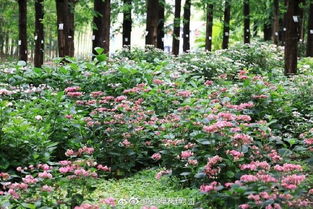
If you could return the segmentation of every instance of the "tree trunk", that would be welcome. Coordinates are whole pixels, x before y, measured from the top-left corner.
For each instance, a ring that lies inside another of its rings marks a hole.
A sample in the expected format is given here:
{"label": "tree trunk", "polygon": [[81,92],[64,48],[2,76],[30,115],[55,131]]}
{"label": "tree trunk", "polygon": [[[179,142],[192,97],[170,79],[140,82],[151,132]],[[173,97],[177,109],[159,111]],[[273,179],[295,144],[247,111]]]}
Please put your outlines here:
{"label": "tree trunk", "polygon": [[97,46],[103,48],[105,53],[109,53],[110,45],[110,23],[111,11],[110,0],[95,0],[94,3],[94,10],[97,14],[94,17],[93,23],[94,23],[95,28],[93,31],[93,47],[94,54],[96,53],[94,50]]}
{"label": "tree trunk", "polygon": [[74,57],[75,51],[74,43],[75,29],[75,5],[77,2],[77,0],[67,0],[69,1],[68,8],[68,14],[69,30],[67,39],[69,48],[69,56]]}
{"label": "tree trunk", "polygon": [[36,0],[35,3],[35,51],[34,66],[37,67],[41,67],[43,63],[44,59],[44,26],[42,22],[42,21],[44,17],[44,13],[43,2],[45,0]]}
{"label": "tree trunk", "polygon": [[183,28],[183,50],[184,52],[188,52],[190,49],[190,26],[191,8],[191,0],[186,0],[184,7],[184,11]]}
{"label": "tree trunk", "polygon": [[295,21],[295,16],[297,16],[299,11],[299,4],[300,0],[288,0],[287,3],[286,24],[286,33],[285,54],[285,74],[288,75],[296,74],[297,72],[297,54],[298,34],[298,21]]}
{"label": "tree trunk", "polygon": [[122,44],[123,42],[123,47],[130,47],[131,43],[131,39],[132,23],[132,16],[131,18],[132,10],[132,0],[123,0],[124,5],[123,18],[123,39]]}
{"label": "tree trunk", "polygon": [[147,0],[147,9],[146,36],[146,41],[145,39],[146,45],[151,45],[155,47],[157,47],[158,37],[158,33],[159,15],[159,0]]}
{"label": "tree trunk", "polygon": [[212,49],[212,40],[213,24],[213,11],[214,7],[213,4],[209,3],[208,5],[207,3],[207,12],[206,29],[206,37],[205,48],[207,51],[211,51]]}
{"label": "tree trunk", "polygon": [[181,0],[175,0],[175,9],[174,24],[173,37],[172,48],[172,52],[174,55],[178,55],[179,54],[180,42],[180,22],[181,4]]}
{"label": "tree trunk", "polygon": [[308,57],[313,57],[313,3],[311,3],[310,6],[309,13],[308,26],[307,43],[307,51],[306,53]]}
{"label": "tree trunk", "polygon": [[272,30],[273,34],[272,35],[274,43],[277,45],[279,44],[279,33],[280,29],[279,18],[279,0],[274,0],[274,6],[273,13],[274,11],[273,16],[274,18],[273,19],[274,23],[273,21],[273,32]]}
{"label": "tree trunk", "polygon": [[164,50],[164,39],[165,33],[164,29],[165,17],[165,0],[159,0],[159,18],[158,29],[157,48]]}
{"label": "tree trunk", "polygon": [[230,4],[230,0],[226,0],[225,2],[224,17],[224,21],[223,38],[222,47],[223,49],[227,49],[229,44],[229,38],[230,26],[229,28],[230,24],[230,8],[231,10]]}
{"label": "tree trunk", "polygon": [[27,0],[18,0],[19,10],[19,39],[18,43],[19,45],[19,60],[23,60],[23,61],[27,62],[28,55],[27,50]]}
{"label": "tree trunk", "polygon": [[58,41],[59,57],[71,56],[70,55],[70,50],[69,52],[70,46],[68,45],[70,45],[68,41],[69,31],[70,26],[69,25],[68,8],[68,4],[69,4],[68,0],[56,0],[57,15],[58,33]]}
{"label": "tree trunk", "polygon": [[243,12],[244,14],[244,43],[246,44],[250,43],[250,35],[251,37],[250,32],[250,4],[249,0],[244,0]]}
{"label": "tree trunk", "polygon": [[264,41],[269,41],[271,40],[272,32],[272,25],[268,23],[265,23],[264,26],[263,30],[264,34]]}

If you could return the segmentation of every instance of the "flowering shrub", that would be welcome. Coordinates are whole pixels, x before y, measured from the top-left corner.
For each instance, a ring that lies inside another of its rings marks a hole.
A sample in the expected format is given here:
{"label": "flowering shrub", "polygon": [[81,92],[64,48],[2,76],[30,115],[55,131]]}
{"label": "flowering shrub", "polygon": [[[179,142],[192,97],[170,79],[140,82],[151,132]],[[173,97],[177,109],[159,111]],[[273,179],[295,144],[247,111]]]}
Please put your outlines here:
{"label": "flowering shrub", "polygon": [[[29,165],[28,167],[17,167],[18,175],[11,175],[4,172],[0,173],[2,188],[0,191],[0,202],[10,208],[20,208],[18,207],[31,208],[44,206],[47,207],[58,207],[67,206],[72,208],[83,203],[85,201],[93,201],[90,197],[91,192],[96,189],[95,184],[96,179],[107,176],[111,169],[108,167],[97,163],[92,156],[94,149],[87,147],[83,147],[76,151],[68,150],[65,154],[70,159],[57,162],[50,165],[46,164]],[[88,204],[84,204],[79,207],[74,208],[97,208],[95,207],[87,207]]]}
{"label": "flowering shrub", "polygon": [[[99,53],[93,61],[83,62],[72,59],[66,64],[40,69],[28,67],[20,63],[16,66],[0,69],[0,159],[1,179],[4,180],[1,198],[13,207],[29,207],[40,202],[41,206],[56,207],[60,205],[79,208],[97,208],[104,204],[114,207],[118,203],[111,198],[96,202],[89,196],[100,171],[104,176],[121,178],[132,174],[144,168],[159,166],[165,169],[155,175],[158,180],[164,175],[175,176],[183,186],[196,187],[203,195],[203,204],[210,204],[217,208],[225,207],[258,208],[311,207],[312,181],[310,176],[312,163],[312,110],[311,105],[313,97],[312,91],[313,83],[310,68],[306,67],[305,76],[299,75],[292,78],[282,77],[280,51],[272,46],[255,44],[209,53],[185,54],[179,57],[173,57],[157,50],[141,51],[137,49],[130,51],[122,51],[111,59]],[[63,161],[64,157],[70,157],[68,161]],[[81,149],[82,145],[89,146]]]}

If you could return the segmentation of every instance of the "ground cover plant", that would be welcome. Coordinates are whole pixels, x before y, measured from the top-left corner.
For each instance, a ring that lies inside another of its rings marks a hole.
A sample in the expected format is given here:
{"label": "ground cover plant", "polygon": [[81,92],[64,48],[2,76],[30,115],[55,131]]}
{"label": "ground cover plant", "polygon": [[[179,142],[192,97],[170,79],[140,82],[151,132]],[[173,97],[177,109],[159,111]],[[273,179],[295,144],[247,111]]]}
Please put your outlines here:
{"label": "ground cover plant", "polygon": [[[158,181],[160,185],[172,185],[179,192],[168,193],[170,197],[180,196],[194,200],[193,205],[176,206],[163,204],[129,205],[125,208],[269,208],[312,208],[312,162],[313,127],[312,122],[313,81],[312,59],[306,58],[299,61],[300,74],[289,78],[283,75],[282,49],[269,44],[254,43],[214,52],[196,52],[174,57],[153,48],[147,51],[136,49],[124,50],[109,58],[99,48],[93,61],[83,61],[68,57],[66,61],[56,60],[54,66],[49,65],[42,68],[34,68],[22,62],[1,64],[0,87],[0,203],[3,208],[122,208],[119,198],[131,198],[110,185],[122,186],[125,178],[140,182],[135,173],[146,169],[147,181]],[[144,193],[141,198],[152,197]],[[113,182],[106,184],[110,178]]]}

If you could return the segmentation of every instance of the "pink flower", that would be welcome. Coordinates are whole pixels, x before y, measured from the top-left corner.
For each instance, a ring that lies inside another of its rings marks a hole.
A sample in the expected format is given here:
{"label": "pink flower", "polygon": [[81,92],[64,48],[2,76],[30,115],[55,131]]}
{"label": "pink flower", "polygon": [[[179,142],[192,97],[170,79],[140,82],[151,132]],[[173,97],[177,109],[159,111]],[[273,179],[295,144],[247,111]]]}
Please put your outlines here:
{"label": "pink flower", "polygon": [[158,79],[154,79],[153,82],[153,83],[157,85],[161,85],[164,84],[164,81]]}
{"label": "pink flower", "polygon": [[127,97],[125,96],[118,96],[115,100],[115,102],[120,102],[127,99]]}
{"label": "pink flower", "polygon": [[281,184],[282,186],[288,189],[293,189],[297,188],[297,185],[301,184],[306,178],[306,176],[304,175],[298,175],[294,174],[294,175],[287,176],[282,178]]}
{"label": "pink flower", "polygon": [[60,165],[64,166],[71,165],[72,162],[67,160],[63,160],[65,161],[59,161]]}
{"label": "pink flower", "polygon": [[251,136],[244,134],[236,134],[233,138],[233,139],[235,142],[235,143],[239,142],[241,144],[250,144],[253,140]]}
{"label": "pink flower", "polygon": [[80,90],[81,88],[78,86],[72,86],[74,87],[69,87],[64,90],[66,93],[69,92],[75,92]]}
{"label": "pink flower", "polygon": [[69,156],[73,156],[77,154],[71,149],[68,149],[65,153],[65,155],[69,157]]}
{"label": "pink flower", "polygon": [[187,159],[195,154],[189,150],[185,151],[182,151],[181,154],[181,158],[183,159]]}
{"label": "pink flower", "polygon": [[59,172],[64,174],[65,173],[71,172],[73,169],[72,167],[68,166],[64,167],[59,168]]}
{"label": "pink flower", "polygon": [[151,158],[155,160],[160,160],[161,158],[161,154],[159,153],[154,153]]}
{"label": "pink flower", "polygon": [[212,181],[214,182],[210,183],[210,185],[201,185],[200,188],[200,192],[207,193],[214,190],[217,190],[217,187],[216,187],[218,183],[216,181]]}
{"label": "pink flower", "polygon": [[238,208],[243,209],[249,209],[251,207],[247,204],[242,204],[238,206],[240,207]]}
{"label": "pink flower", "polygon": [[41,190],[47,192],[52,192],[53,191],[53,187],[47,185],[43,185],[45,186],[42,186]]}
{"label": "pink flower", "polygon": [[144,206],[140,209],[159,209],[155,206]]}
{"label": "pink flower", "polygon": [[169,174],[173,171],[169,170],[164,170],[159,172],[158,172],[155,177],[156,179],[160,179],[163,175]]}
{"label": "pink flower", "polygon": [[258,181],[258,178],[256,176],[252,175],[242,175],[240,179],[240,181],[245,182],[254,182]]}
{"label": "pink flower", "polygon": [[107,198],[103,200],[101,200],[101,204],[102,203],[112,206],[112,207],[116,205],[116,202],[114,198],[110,197],[108,198]]}
{"label": "pink flower", "polygon": [[89,176],[89,172],[82,168],[80,169],[78,169],[74,171],[74,174],[78,176],[85,176],[85,177]]}
{"label": "pink flower", "polygon": [[184,98],[189,97],[192,95],[192,94],[193,93],[187,90],[183,91],[179,91],[177,94],[177,96],[186,97]]}
{"label": "pink flower", "polygon": [[38,182],[38,180],[32,176],[30,175],[26,175],[25,178],[22,178],[23,182],[27,184],[34,184]]}
{"label": "pink flower", "polygon": [[313,138],[308,138],[310,139],[305,139],[305,143],[308,145],[312,145],[313,143]]}
{"label": "pink flower", "polygon": [[45,171],[43,172],[38,174],[38,176],[39,178],[50,179],[52,178],[52,174],[49,173]]}
{"label": "pink flower", "polygon": [[92,92],[91,95],[93,97],[97,97],[103,95],[103,92],[99,91],[94,91],[96,92]]}
{"label": "pink flower", "polygon": [[68,91],[67,96],[72,97],[79,97],[83,95],[83,93],[81,92],[69,92]]}
{"label": "pink flower", "polygon": [[77,206],[73,209],[99,209],[99,206],[85,203],[86,204],[79,205],[81,206]]}
{"label": "pink flower", "polygon": [[277,165],[274,166],[274,169],[277,171],[284,172],[297,171],[301,171],[303,170],[301,165],[292,164],[288,164],[287,163],[283,164],[283,166]]}
{"label": "pink flower", "polygon": [[207,86],[213,85],[213,81],[209,80],[208,80],[203,84]]}
{"label": "pink flower", "polygon": [[243,157],[244,157],[244,153],[236,151],[237,150],[233,150],[229,151],[229,150],[225,153],[232,155],[234,158],[234,160],[238,160]]}
{"label": "pink flower", "polygon": [[99,170],[101,170],[106,172],[110,172],[111,170],[112,169],[106,166],[104,166],[100,164],[97,166],[98,171]]}

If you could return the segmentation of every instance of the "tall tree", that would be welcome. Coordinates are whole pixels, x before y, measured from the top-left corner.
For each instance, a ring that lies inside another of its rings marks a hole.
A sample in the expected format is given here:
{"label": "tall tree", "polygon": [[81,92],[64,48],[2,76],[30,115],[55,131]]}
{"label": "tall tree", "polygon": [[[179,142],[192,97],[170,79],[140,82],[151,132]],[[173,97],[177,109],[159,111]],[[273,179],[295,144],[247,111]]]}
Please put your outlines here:
{"label": "tall tree", "polygon": [[110,25],[111,9],[110,0],[94,0],[94,10],[96,14],[94,17],[93,21],[94,25],[93,34],[93,51],[96,47],[100,47],[103,48],[105,53],[109,53],[110,39]]}
{"label": "tall tree", "polygon": [[205,48],[207,51],[211,51],[212,49],[212,40],[213,24],[213,13],[214,7],[212,3],[208,3],[207,5],[207,9],[206,32],[206,37]]}
{"label": "tall tree", "polygon": [[75,26],[75,6],[78,0],[67,0],[69,1],[68,6],[67,14],[69,26],[68,30],[68,34],[67,38],[69,49],[69,56],[73,57],[74,55],[75,49],[74,44]]}
{"label": "tall tree", "polygon": [[159,19],[158,28],[157,48],[164,50],[164,39],[165,33],[164,29],[165,19],[165,0],[158,0],[160,1],[159,6]]}
{"label": "tall tree", "polygon": [[28,55],[27,50],[27,0],[18,0],[19,10],[19,40],[18,45],[19,43],[19,59],[24,61],[27,62]]}
{"label": "tall tree", "polygon": [[250,32],[250,4],[249,0],[244,0],[243,8],[244,20],[244,43],[247,44],[245,43],[250,43],[250,35],[251,37]]}
{"label": "tall tree", "polygon": [[159,46],[158,45],[158,33],[159,15],[159,0],[147,0],[147,13],[146,32],[146,45],[151,45],[155,47]]}
{"label": "tall tree", "polygon": [[123,0],[123,8],[124,6],[123,15],[123,47],[126,46],[128,46],[128,48],[131,44],[131,40],[132,22],[132,0]]}
{"label": "tall tree", "polygon": [[230,12],[231,8],[230,1],[232,0],[225,0],[224,17],[223,34],[223,38],[222,47],[223,49],[227,49],[229,44],[230,21]]}
{"label": "tall tree", "polygon": [[298,27],[299,19],[298,21],[299,10],[299,6],[300,0],[287,0],[287,4],[286,23],[285,50],[285,74],[288,75],[296,74],[297,72],[297,54],[298,46],[297,48],[298,42]]}
{"label": "tall tree", "polygon": [[37,67],[41,67],[43,63],[44,59],[44,25],[42,21],[44,17],[44,11],[43,4],[44,0],[35,0],[35,49],[34,66]]}
{"label": "tall tree", "polygon": [[269,41],[271,40],[272,32],[272,25],[269,23],[265,23],[264,26],[263,30],[264,36],[264,41]]}
{"label": "tall tree", "polygon": [[175,0],[175,5],[174,22],[173,38],[172,47],[172,52],[174,55],[178,55],[179,54],[180,40],[180,24],[181,20],[180,16],[181,10],[181,0]]}
{"label": "tall tree", "polygon": [[313,2],[311,2],[310,5],[309,13],[308,26],[307,43],[307,48],[306,55],[310,57],[313,57]]}
{"label": "tall tree", "polygon": [[280,29],[279,18],[280,13],[279,12],[279,0],[274,0],[273,9],[273,28],[272,32],[273,32],[272,36],[274,43],[278,45],[279,43],[279,33]]}
{"label": "tall tree", "polygon": [[68,4],[69,4],[68,0],[56,0],[57,17],[58,31],[58,41],[59,57],[63,57],[68,56],[70,55],[69,50],[70,48],[68,40],[69,32],[69,27],[68,8]]}
{"label": "tall tree", "polygon": [[184,10],[183,27],[183,50],[184,52],[188,52],[190,49],[190,26],[191,8],[191,0],[187,0],[185,1]]}

